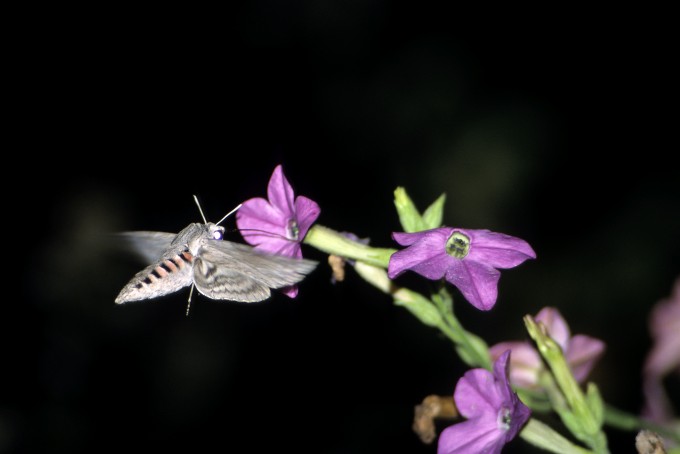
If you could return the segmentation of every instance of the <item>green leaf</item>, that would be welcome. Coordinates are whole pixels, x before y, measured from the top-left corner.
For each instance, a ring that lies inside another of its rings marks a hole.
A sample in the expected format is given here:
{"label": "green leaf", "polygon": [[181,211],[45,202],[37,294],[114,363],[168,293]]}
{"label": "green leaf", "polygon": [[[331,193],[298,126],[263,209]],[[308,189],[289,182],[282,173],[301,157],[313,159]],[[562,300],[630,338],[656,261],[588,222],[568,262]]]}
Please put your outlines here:
{"label": "green leaf", "polygon": [[591,440],[591,436],[584,431],[580,420],[576,416],[575,414],[569,411],[563,411],[558,412],[559,415],[562,421],[569,431],[579,440],[587,443]]}
{"label": "green leaf", "polygon": [[395,199],[394,200],[395,206],[404,232],[410,233],[425,230],[425,224],[421,215],[408,195],[403,187],[398,187],[394,192]]}
{"label": "green leaf", "polygon": [[601,428],[604,420],[604,406],[603,401],[598,388],[595,383],[590,382],[587,387],[586,398],[586,402],[599,428]]}
{"label": "green leaf", "polygon": [[443,211],[446,198],[446,194],[444,193],[431,204],[424,212],[422,216],[422,219],[425,226],[425,230],[437,228],[441,226],[443,221]]}

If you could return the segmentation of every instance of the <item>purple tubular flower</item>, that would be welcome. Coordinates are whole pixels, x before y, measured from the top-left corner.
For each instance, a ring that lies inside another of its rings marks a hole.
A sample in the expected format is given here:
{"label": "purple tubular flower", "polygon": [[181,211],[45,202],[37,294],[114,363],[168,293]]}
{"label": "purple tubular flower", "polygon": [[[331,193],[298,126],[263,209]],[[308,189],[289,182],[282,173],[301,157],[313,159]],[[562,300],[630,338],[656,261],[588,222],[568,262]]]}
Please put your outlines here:
{"label": "purple tubular flower", "polygon": [[482,453],[495,454],[500,453],[503,446],[514,438],[530,416],[531,410],[522,403],[512,390],[508,378],[508,366],[510,351],[506,351],[494,364],[493,373],[483,369],[474,369],[469,371],[458,381],[454,394],[454,399],[459,413],[468,420],[449,427],[440,434],[437,454],[475,454]]}
{"label": "purple tubular flower", "polygon": [[536,254],[527,242],[518,238],[485,230],[476,230],[443,227],[425,231],[412,233],[393,232],[393,239],[402,246],[408,246],[406,249],[396,252],[389,259],[388,276],[392,279],[409,269],[431,280],[444,278],[458,289],[472,305],[481,310],[490,310],[496,303],[500,273],[498,269],[512,268],[531,258],[536,258]]}
{"label": "purple tubular flower", "polygon": [[645,375],[658,377],[662,377],[674,370],[680,372],[680,277],[675,282],[673,291],[671,296],[658,302],[654,307],[650,315],[649,328],[654,341],[653,347],[648,354],[644,366]]}
{"label": "purple tubular flower", "polygon": [[680,372],[680,277],[675,282],[673,291],[671,296],[658,302],[652,310],[649,321],[649,328],[654,341],[652,346],[645,360],[643,372],[643,387],[645,399],[642,415],[656,423],[665,424],[673,419],[674,410],[664,386],[664,379],[669,373]]}
{"label": "purple tubular flower", "polygon": [[[560,346],[576,381],[582,383],[587,377],[597,361],[604,354],[605,344],[601,340],[588,336],[579,334],[572,336],[568,325],[558,310],[551,307],[545,307],[533,319],[544,324],[550,337]],[[490,347],[491,358],[497,358],[508,349],[512,350],[512,358],[510,364],[510,380],[513,385],[524,388],[535,388],[539,386],[538,381],[539,374],[544,367],[540,355],[529,342],[510,341],[512,342],[503,342]]]}
{"label": "purple tubular flower", "polygon": [[[270,253],[298,258],[302,258],[301,243],[311,226],[319,216],[320,209],[317,203],[307,197],[301,196],[295,197],[292,187],[284,175],[281,165],[277,165],[269,181],[267,193],[268,200],[259,197],[250,199],[244,202],[236,215],[236,223],[245,241],[259,249]],[[283,292],[292,298],[297,295],[297,286],[292,286]]]}

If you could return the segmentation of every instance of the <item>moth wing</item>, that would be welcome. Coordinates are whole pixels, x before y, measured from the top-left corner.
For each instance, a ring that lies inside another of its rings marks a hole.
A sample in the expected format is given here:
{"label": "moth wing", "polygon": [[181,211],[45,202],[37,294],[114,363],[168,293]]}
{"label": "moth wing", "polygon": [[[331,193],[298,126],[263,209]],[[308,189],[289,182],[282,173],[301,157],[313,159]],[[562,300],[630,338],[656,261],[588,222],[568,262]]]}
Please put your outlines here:
{"label": "moth wing", "polygon": [[127,302],[153,298],[175,292],[191,284],[193,280],[192,264],[193,258],[188,250],[178,248],[174,251],[169,251],[157,262],[148,266],[136,274],[121,291],[114,301],[119,304]]}
{"label": "moth wing", "polygon": [[317,266],[317,262],[309,260],[292,258],[264,253],[256,250],[250,246],[227,241],[207,240],[199,249],[197,256],[194,260],[194,282],[198,290],[203,294],[214,299],[224,299],[242,302],[255,302],[267,299],[270,295],[270,289],[276,289],[293,285],[300,281]]}
{"label": "moth wing", "polygon": [[133,231],[131,232],[124,232],[116,234],[117,238],[122,241],[126,248],[135,254],[145,263],[151,265],[159,261],[170,248],[173,240],[177,235],[172,233],[147,231]]}
{"label": "moth wing", "polygon": [[271,295],[270,288],[261,282],[252,278],[240,271],[216,265],[202,258],[196,258],[194,266],[194,282],[199,292],[209,298],[221,300],[228,300],[240,302],[258,302],[266,299]]}

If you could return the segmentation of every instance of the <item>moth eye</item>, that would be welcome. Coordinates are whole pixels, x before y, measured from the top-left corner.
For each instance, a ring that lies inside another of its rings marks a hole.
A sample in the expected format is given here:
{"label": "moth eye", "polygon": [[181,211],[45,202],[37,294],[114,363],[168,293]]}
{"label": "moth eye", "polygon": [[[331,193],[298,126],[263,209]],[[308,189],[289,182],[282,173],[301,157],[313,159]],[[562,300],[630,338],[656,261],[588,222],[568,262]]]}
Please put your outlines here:
{"label": "moth eye", "polygon": [[222,240],[223,236],[222,232],[218,230],[215,230],[212,235],[214,240]]}

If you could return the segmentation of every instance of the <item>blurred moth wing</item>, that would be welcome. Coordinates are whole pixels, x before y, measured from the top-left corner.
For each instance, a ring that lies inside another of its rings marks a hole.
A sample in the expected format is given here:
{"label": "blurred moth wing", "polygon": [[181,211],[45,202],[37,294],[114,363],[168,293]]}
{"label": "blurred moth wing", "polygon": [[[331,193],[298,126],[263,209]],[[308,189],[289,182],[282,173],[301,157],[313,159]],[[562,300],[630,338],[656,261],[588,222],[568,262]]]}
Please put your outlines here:
{"label": "blurred moth wing", "polygon": [[271,290],[290,286],[299,282],[316,267],[318,262],[269,254],[257,250],[250,246],[223,240],[224,228],[212,223],[192,223],[176,235],[162,232],[125,232],[120,235],[136,253],[150,265],[136,274],[121,291],[115,300],[117,304],[154,298],[175,292],[193,284],[200,293],[212,299],[242,302],[259,302],[271,296]]}

